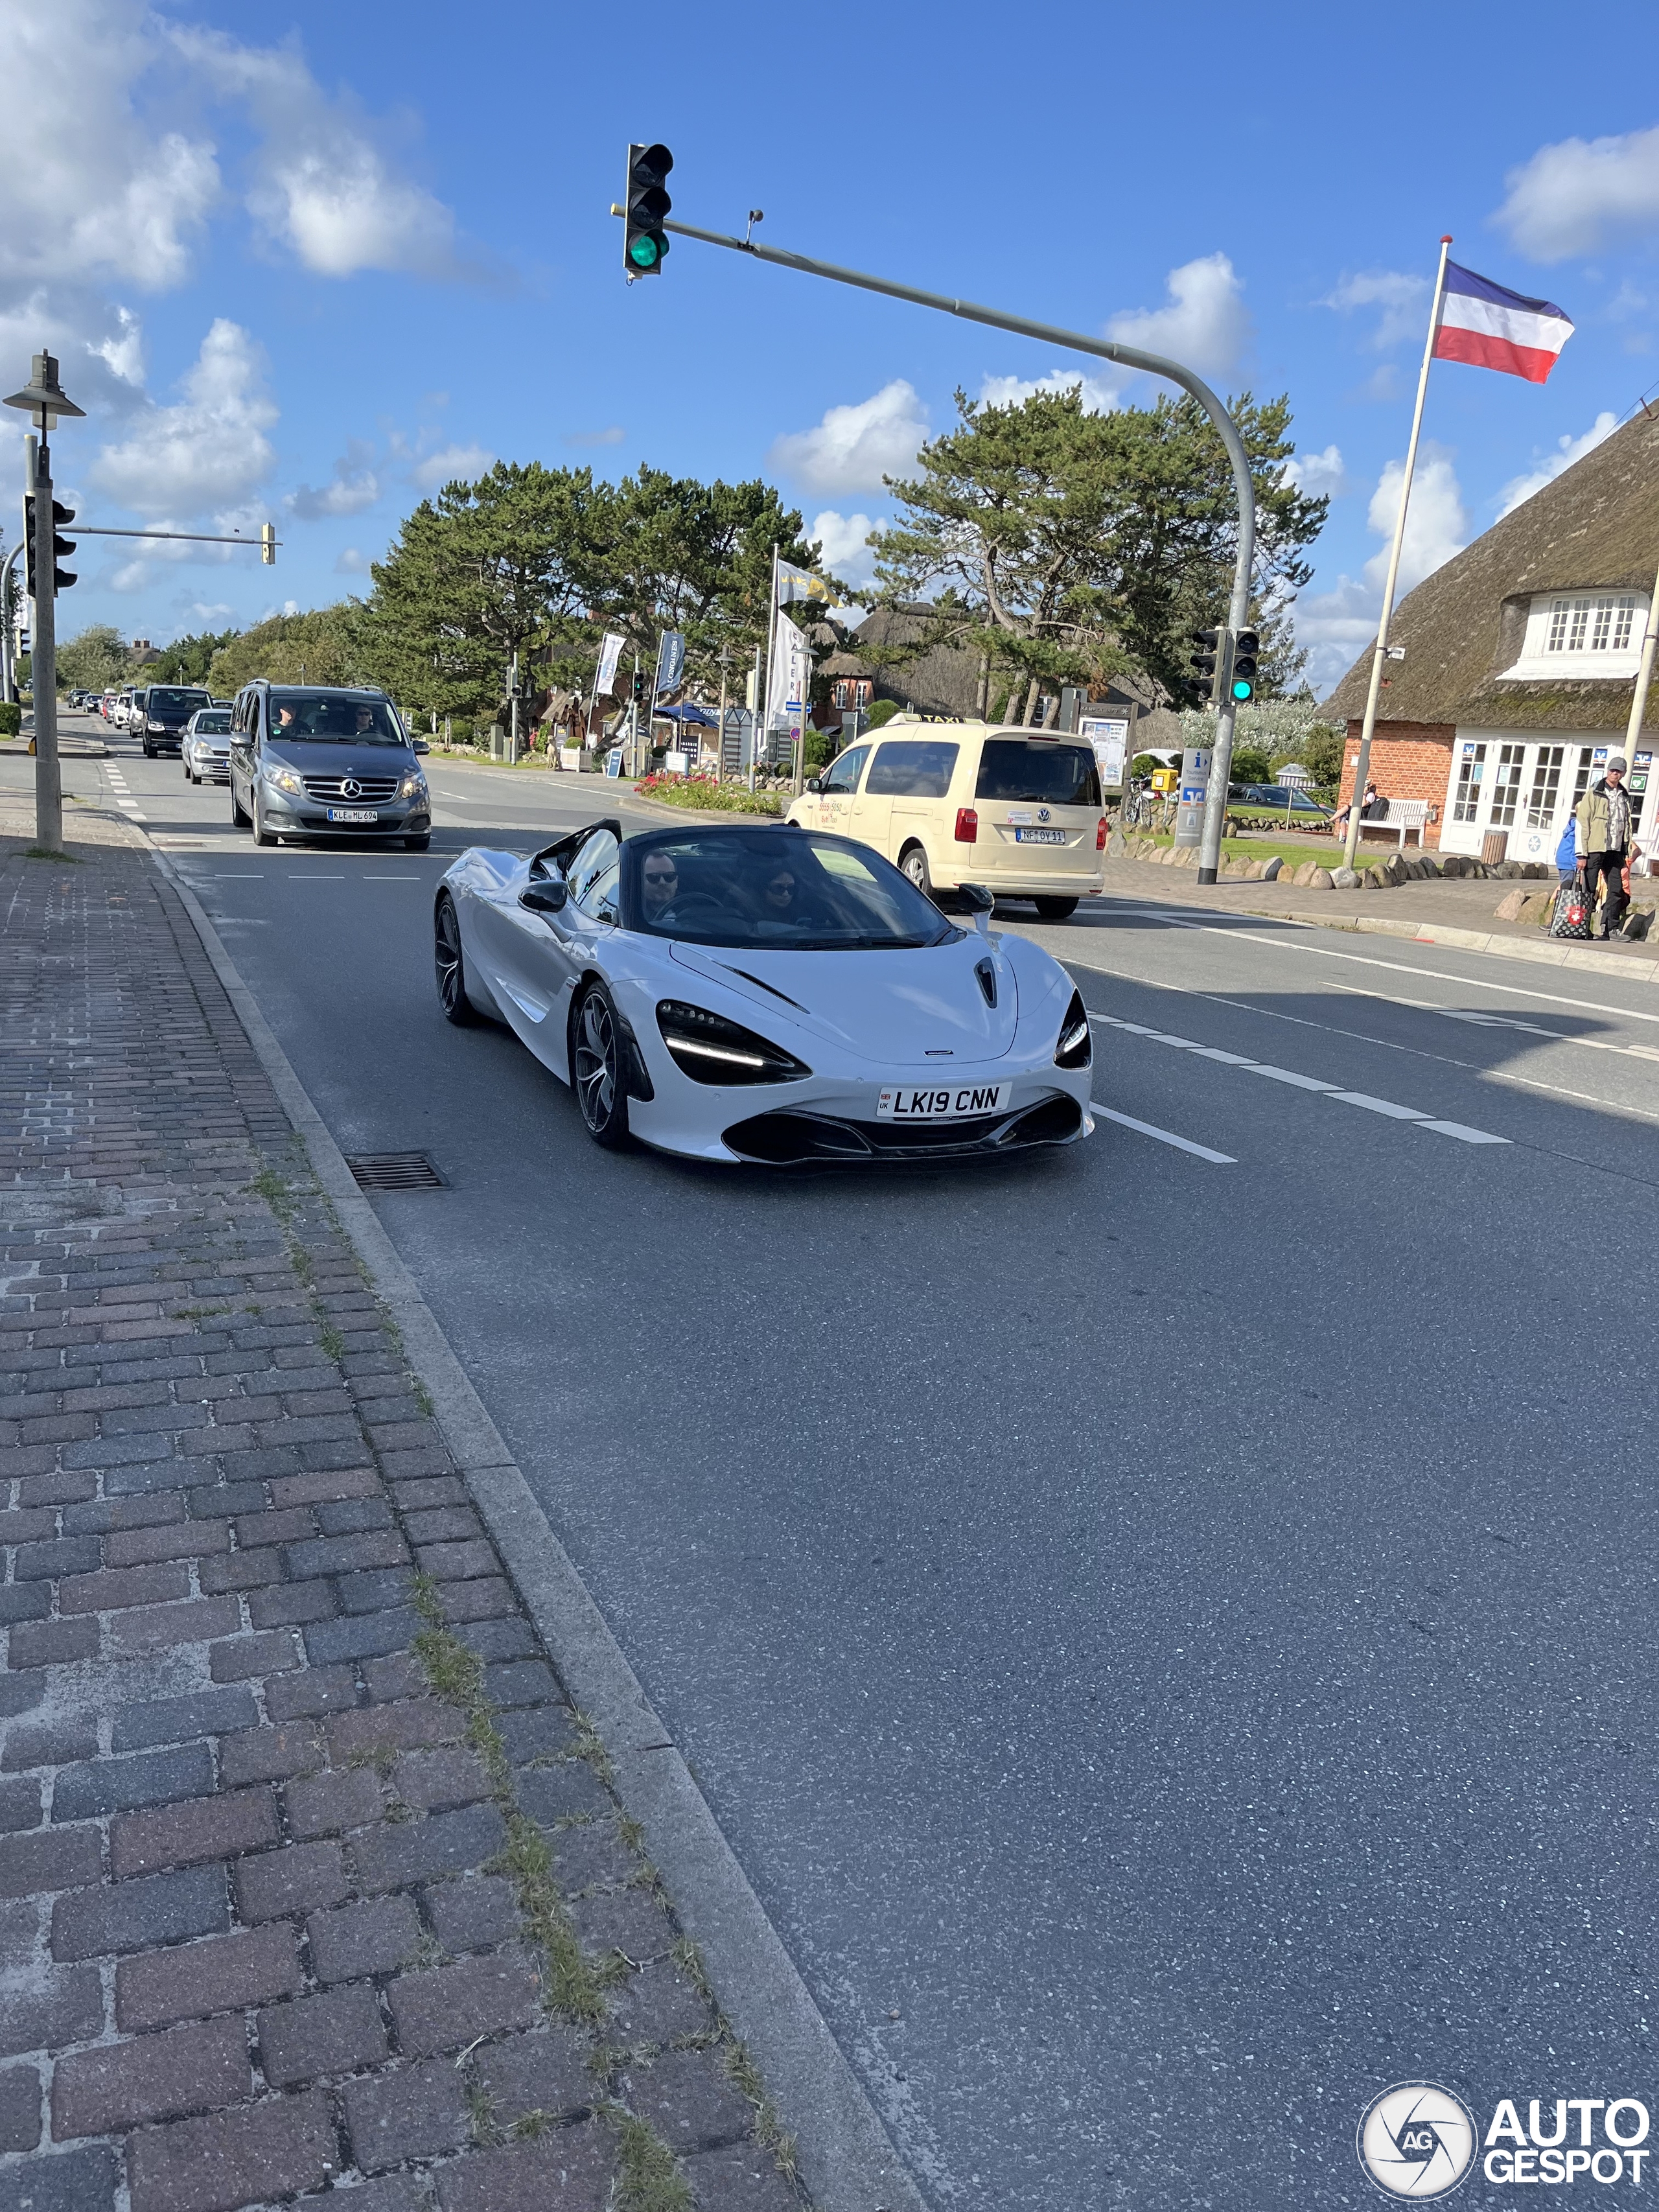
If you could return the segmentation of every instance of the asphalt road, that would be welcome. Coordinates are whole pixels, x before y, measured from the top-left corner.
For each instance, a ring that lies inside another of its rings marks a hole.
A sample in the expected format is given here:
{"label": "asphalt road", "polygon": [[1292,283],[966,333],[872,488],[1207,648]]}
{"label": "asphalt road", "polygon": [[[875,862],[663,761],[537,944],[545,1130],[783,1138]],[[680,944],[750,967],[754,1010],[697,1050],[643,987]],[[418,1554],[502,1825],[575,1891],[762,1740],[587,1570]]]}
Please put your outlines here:
{"label": "asphalt road", "polygon": [[[1487,2113],[1499,2097],[1659,2098],[1649,2015],[1659,1934],[1653,1252],[1659,1220],[1659,997],[1634,982],[1261,921],[1200,925],[1127,904],[1036,935],[1070,963],[1098,1020],[1095,1097],[1121,1121],[1065,1153],[982,1168],[777,1177],[604,1154],[584,1139],[567,1093],[503,1032],[447,1028],[432,991],[428,915],[438,872],[466,842],[526,847],[585,811],[562,786],[440,766],[432,855],[256,849],[229,832],[224,791],[187,792],[175,763],[110,764],[203,901],[343,1150],[429,1148],[453,1188],[376,1199],[385,1222],[714,1805],[752,1881],[927,2190],[941,2207],[1043,2212],[1374,2204],[1352,2148],[1362,2106],[1391,2081],[1444,2081]],[[1476,2172],[1459,2203],[1504,2201]]]}

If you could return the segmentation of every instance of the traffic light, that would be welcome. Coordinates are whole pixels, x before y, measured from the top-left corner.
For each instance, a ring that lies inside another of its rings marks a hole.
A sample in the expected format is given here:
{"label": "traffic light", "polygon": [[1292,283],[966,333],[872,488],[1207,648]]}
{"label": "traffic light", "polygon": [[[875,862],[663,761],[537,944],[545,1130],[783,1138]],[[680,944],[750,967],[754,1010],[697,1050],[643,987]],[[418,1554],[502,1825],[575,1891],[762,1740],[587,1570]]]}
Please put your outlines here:
{"label": "traffic light", "polygon": [[1236,634],[1231,677],[1231,697],[1236,704],[1249,703],[1255,696],[1257,665],[1260,641],[1258,632],[1249,629]]}
{"label": "traffic light", "polygon": [[1208,703],[1213,696],[1217,668],[1224,656],[1225,632],[1219,629],[1208,629],[1190,633],[1195,650],[1190,654],[1191,682],[1201,703]]}
{"label": "traffic light", "polygon": [[[76,550],[76,543],[58,534],[58,526],[72,522],[76,513],[54,500],[52,506],[54,566],[52,586],[55,594],[72,587],[78,580],[76,574],[57,567],[57,557],[71,554]],[[26,546],[26,586],[29,598],[37,598],[35,519],[36,495],[24,495]]]}
{"label": "traffic light", "polygon": [[262,563],[265,565],[276,565],[276,539],[274,525],[268,521],[261,526],[261,544]]}
{"label": "traffic light", "polygon": [[665,145],[630,143],[625,212],[624,252],[626,273],[629,278],[660,273],[661,262],[669,247],[661,227],[672,205],[663,182],[674,164],[672,154]]}
{"label": "traffic light", "polygon": [[647,679],[643,670],[635,670],[631,681],[631,697],[635,702],[643,702],[647,696]]}

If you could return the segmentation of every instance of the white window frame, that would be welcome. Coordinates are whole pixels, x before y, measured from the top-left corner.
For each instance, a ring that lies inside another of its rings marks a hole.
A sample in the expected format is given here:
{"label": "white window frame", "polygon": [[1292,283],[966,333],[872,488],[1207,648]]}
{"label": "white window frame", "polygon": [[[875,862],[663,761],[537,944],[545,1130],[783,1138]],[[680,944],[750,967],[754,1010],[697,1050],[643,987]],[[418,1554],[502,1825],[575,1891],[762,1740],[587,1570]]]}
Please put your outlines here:
{"label": "white window frame", "polygon": [[1566,677],[1619,681],[1636,675],[1649,603],[1644,593],[1616,587],[1586,588],[1533,595],[1521,652],[1512,665],[1500,672],[1504,679],[1540,681]]}

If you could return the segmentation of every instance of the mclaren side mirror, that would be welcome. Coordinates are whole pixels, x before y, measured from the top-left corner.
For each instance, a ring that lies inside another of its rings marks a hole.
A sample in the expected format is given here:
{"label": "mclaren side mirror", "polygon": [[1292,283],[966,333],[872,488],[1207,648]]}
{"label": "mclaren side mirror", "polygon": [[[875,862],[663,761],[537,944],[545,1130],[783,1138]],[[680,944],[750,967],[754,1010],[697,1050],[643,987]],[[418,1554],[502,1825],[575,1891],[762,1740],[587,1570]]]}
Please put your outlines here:
{"label": "mclaren side mirror", "polygon": [[959,896],[966,910],[972,915],[988,914],[993,911],[994,904],[994,894],[985,885],[971,883],[963,883],[959,885]]}
{"label": "mclaren side mirror", "polygon": [[519,903],[526,909],[539,914],[558,913],[566,906],[568,896],[567,884],[557,880],[549,879],[529,884],[520,894]]}

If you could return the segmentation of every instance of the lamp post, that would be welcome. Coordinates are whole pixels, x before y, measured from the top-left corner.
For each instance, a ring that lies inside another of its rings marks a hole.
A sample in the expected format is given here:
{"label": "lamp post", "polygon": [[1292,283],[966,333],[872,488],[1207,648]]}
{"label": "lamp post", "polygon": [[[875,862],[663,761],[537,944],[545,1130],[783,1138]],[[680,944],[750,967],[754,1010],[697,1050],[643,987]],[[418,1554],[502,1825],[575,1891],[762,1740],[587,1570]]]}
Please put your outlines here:
{"label": "lamp post", "polygon": [[32,664],[34,716],[37,849],[48,853],[60,852],[63,840],[61,771],[58,751],[55,649],[56,532],[48,434],[60,416],[82,419],[85,411],[68,399],[59,386],[57,359],[45,351],[33,356],[31,384],[3,402],[29,413],[40,432],[33,469],[35,601],[32,630]]}

